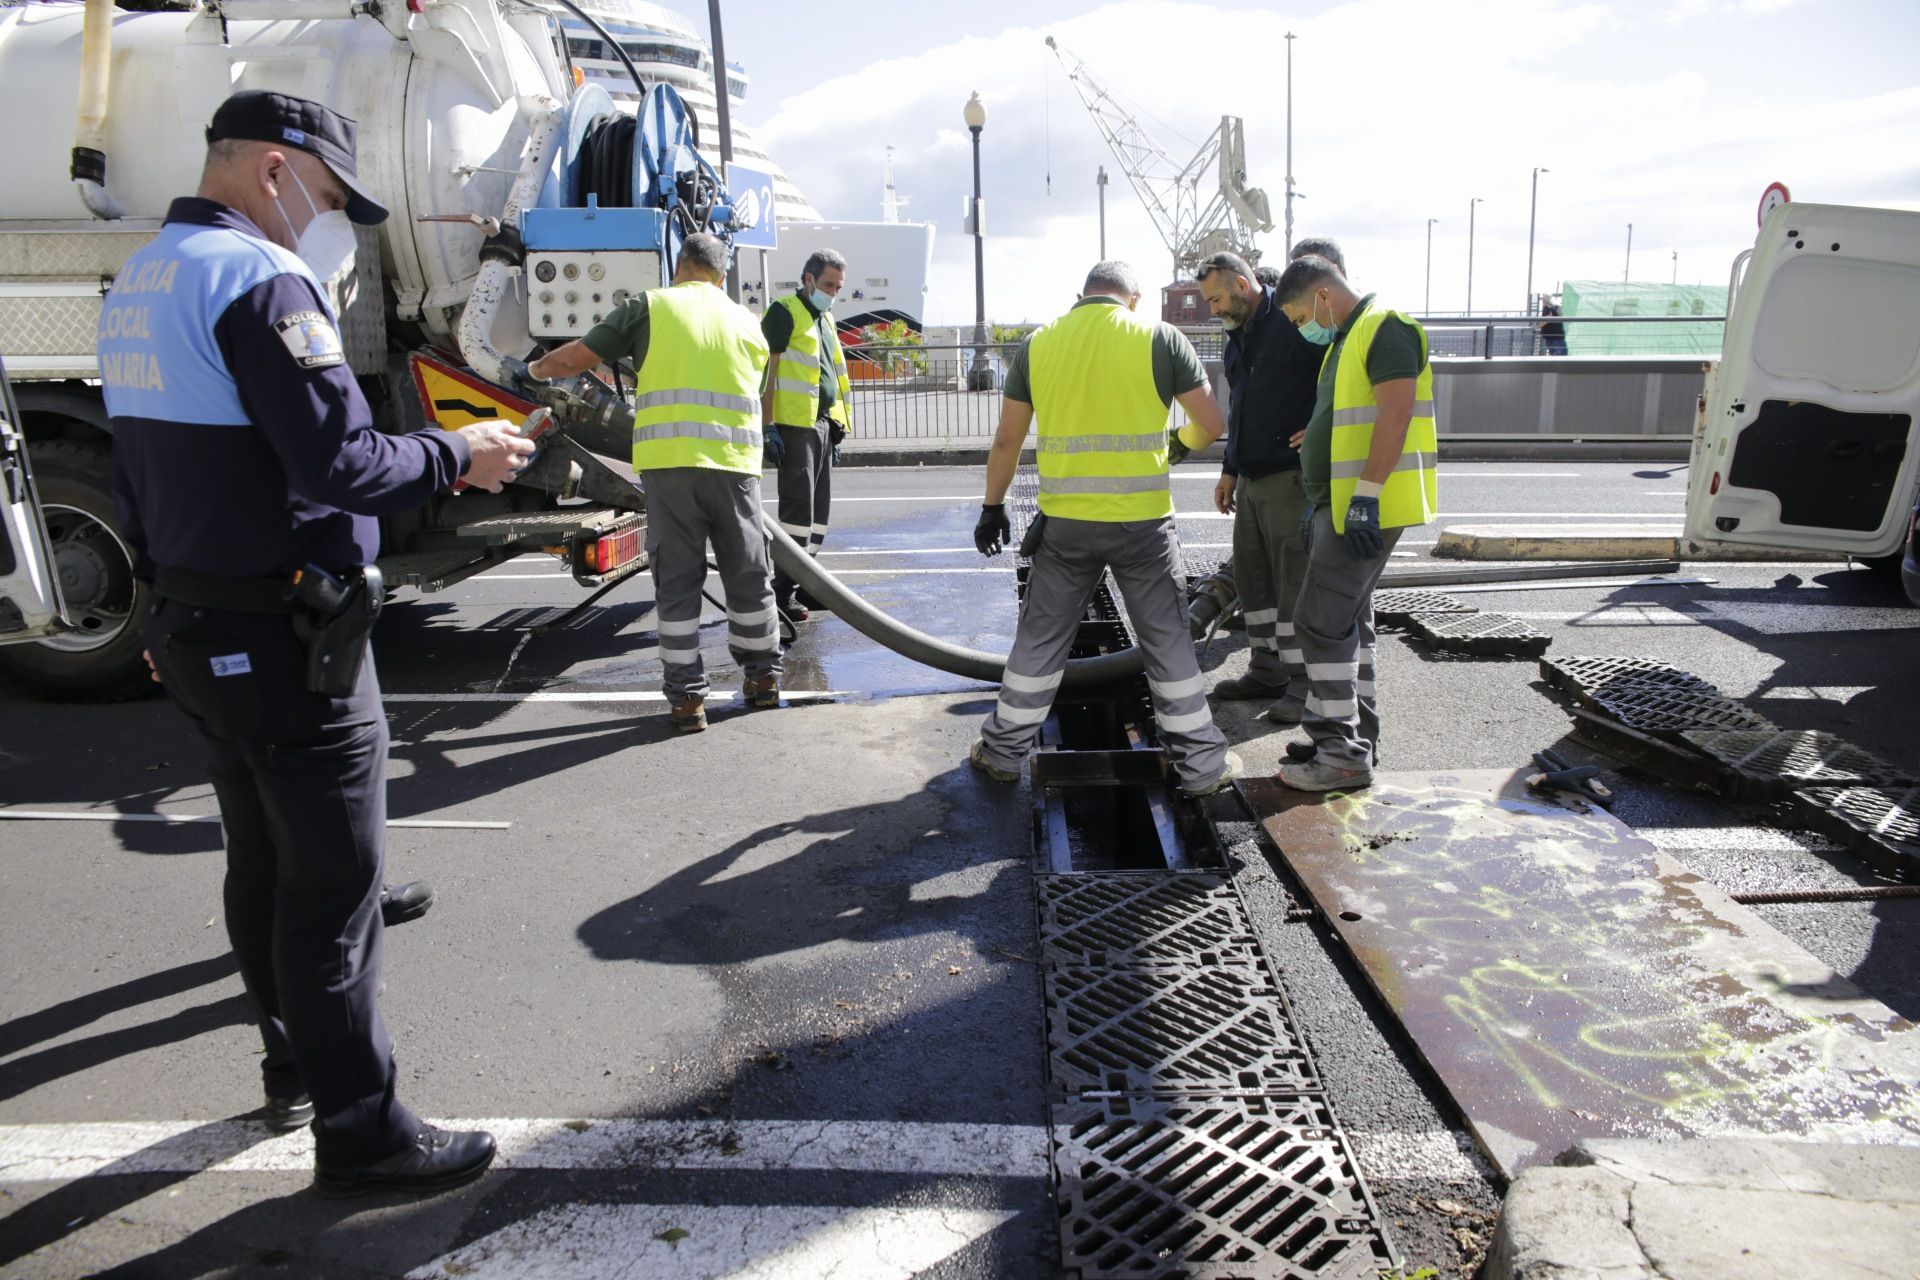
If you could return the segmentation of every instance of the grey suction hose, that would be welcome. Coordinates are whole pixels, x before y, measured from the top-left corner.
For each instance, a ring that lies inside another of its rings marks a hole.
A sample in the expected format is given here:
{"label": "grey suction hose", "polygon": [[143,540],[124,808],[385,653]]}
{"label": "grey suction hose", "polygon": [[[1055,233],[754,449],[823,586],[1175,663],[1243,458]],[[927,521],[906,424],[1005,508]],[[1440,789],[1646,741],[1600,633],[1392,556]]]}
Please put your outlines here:
{"label": "grey suction hose", "polygon": [[[775,563],[811,595],[830,605],[833,613],[866,637],[914,661],[965,678],[996,684],[1003,680],[1005,656],[957,646],[910,628],[870,605],[818,565],[777,523],[763,515],[763,524],[771,539]],[[1144,669],[1140,650],[1132,648],[1117,653],[1069,661],[1061,687],[1080,690],[1137,677]]]}

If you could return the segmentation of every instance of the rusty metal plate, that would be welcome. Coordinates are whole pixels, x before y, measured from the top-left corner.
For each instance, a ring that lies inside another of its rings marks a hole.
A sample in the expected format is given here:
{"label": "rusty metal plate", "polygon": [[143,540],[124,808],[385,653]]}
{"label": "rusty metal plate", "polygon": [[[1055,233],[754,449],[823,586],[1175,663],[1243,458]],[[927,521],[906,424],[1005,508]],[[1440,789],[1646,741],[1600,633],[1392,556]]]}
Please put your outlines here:
{"label": "rusty metal plate", "polygon": [[1920,1031],[1607,814],[1568,796],[1562,804],[1526,792],[1525,772],[1479,771],[1445,775],[1379,773],[1372,789],[1336,798],[1308,795],[1265,780],[1240,783],[1241,793],[1466,1117],[1469,1127],[1504,1175],[1550,1160],[1582,1136],[1767,1136],[1861,1142],[1920,1142]]}

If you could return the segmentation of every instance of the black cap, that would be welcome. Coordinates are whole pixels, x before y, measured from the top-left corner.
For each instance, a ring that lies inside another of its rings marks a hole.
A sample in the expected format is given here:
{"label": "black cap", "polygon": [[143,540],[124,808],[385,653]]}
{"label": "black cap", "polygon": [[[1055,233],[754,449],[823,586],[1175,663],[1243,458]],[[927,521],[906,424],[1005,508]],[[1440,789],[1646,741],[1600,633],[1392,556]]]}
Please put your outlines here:
{"label": "black cap", "polygon": [[372,198],[356,178],[357,123],[318,103],[286,94],[262,90],[245,90],[232,94],[218,107],[206,132],[208,144],[227,139],[260,141],[303,150],[321,159],[350,192],[347,215],[355,224],[376,225],[388,218],[388,211]]}

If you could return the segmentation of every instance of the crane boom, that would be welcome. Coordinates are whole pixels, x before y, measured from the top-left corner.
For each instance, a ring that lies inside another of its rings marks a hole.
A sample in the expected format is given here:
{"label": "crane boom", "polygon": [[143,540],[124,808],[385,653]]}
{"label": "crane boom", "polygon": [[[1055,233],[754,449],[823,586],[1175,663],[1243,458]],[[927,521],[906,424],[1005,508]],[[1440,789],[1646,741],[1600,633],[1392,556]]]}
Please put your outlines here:
{"label": "crane boom", "polygon": [[[1172,256],[1176,276],[1191,276],[1203,258],[1223,250],[1237,253],[1251,263],[1259,261],[1253,235],[1273,229],[1265,191],[1246,185],[1243,124],[1238,116],[1222,116],[1220,124],[1185,165],[1179,165],[1154,136],[1101,83],[1086,64],[1049,36],[1045,41],[1060,60],[1077,93],[1139,197]],[[1202,183],[1211,169],[1218,173],[1202,204]]]}

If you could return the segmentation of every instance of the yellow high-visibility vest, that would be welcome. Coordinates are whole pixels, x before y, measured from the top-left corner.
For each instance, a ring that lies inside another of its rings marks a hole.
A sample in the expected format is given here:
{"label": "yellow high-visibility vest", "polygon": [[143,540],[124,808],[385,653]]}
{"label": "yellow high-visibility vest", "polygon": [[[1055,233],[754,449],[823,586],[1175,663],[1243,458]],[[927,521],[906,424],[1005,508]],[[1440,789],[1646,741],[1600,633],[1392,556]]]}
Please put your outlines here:
{"label": "yellow high-visibility vest", "polygon": [[1174,514],[1168,471],[1168,406],[1160,399],[1153,373],[1154,324],[1121,305],[1081,305],[1032,334],[1028,346],[1029,374],[1037,423],[1038,505],[1043,513],[1058,518],[1110,522],[1154,520]]}
{"label": "yellow high-visibility vest", "polygon": [[800,296],[791,294],[778,300],[792,315],[792,332],[787,349],[779,354],[774,365],[773,421],[779,425],[809,427],[817,426],[820,381],[824,365],[831,370],[838,387],[838,397],[827,413],[830,420],[850,429],[849,401],[850,385],[842,350],[834,326],[828,321],[826,343],[821,343],[820,328],[811,312]]}
{"label": "yellow high-visibility vest", "polygon": [[[1370,453],[1377,406],[1367,369],[1367,358],[1382,321],[1391,314],[1419,331],[1424,355],[1428,339],[1423,329],[1406,314],[1372,305],[1357,318],[1341,345],[1335,376],[1330,453],[1331,518],[1335,530],[1344,534],[1345,516]],[[1434,408],[1432,366],[1428,361],[1417,374],[1413,412],[1399,460],[1379,494],[1380,522],[1385,529],[1429,523],[1437,513],[1437,427]]]}
{"label": "yellow high-visibility vest", "polygon": [[756,474],[762,470],[759,390],[769,351],[754,316],[716,287],[698,280],[647,292],[650,334],[645,357],[637,374],[632,462],[636,470],[695,467]]}

